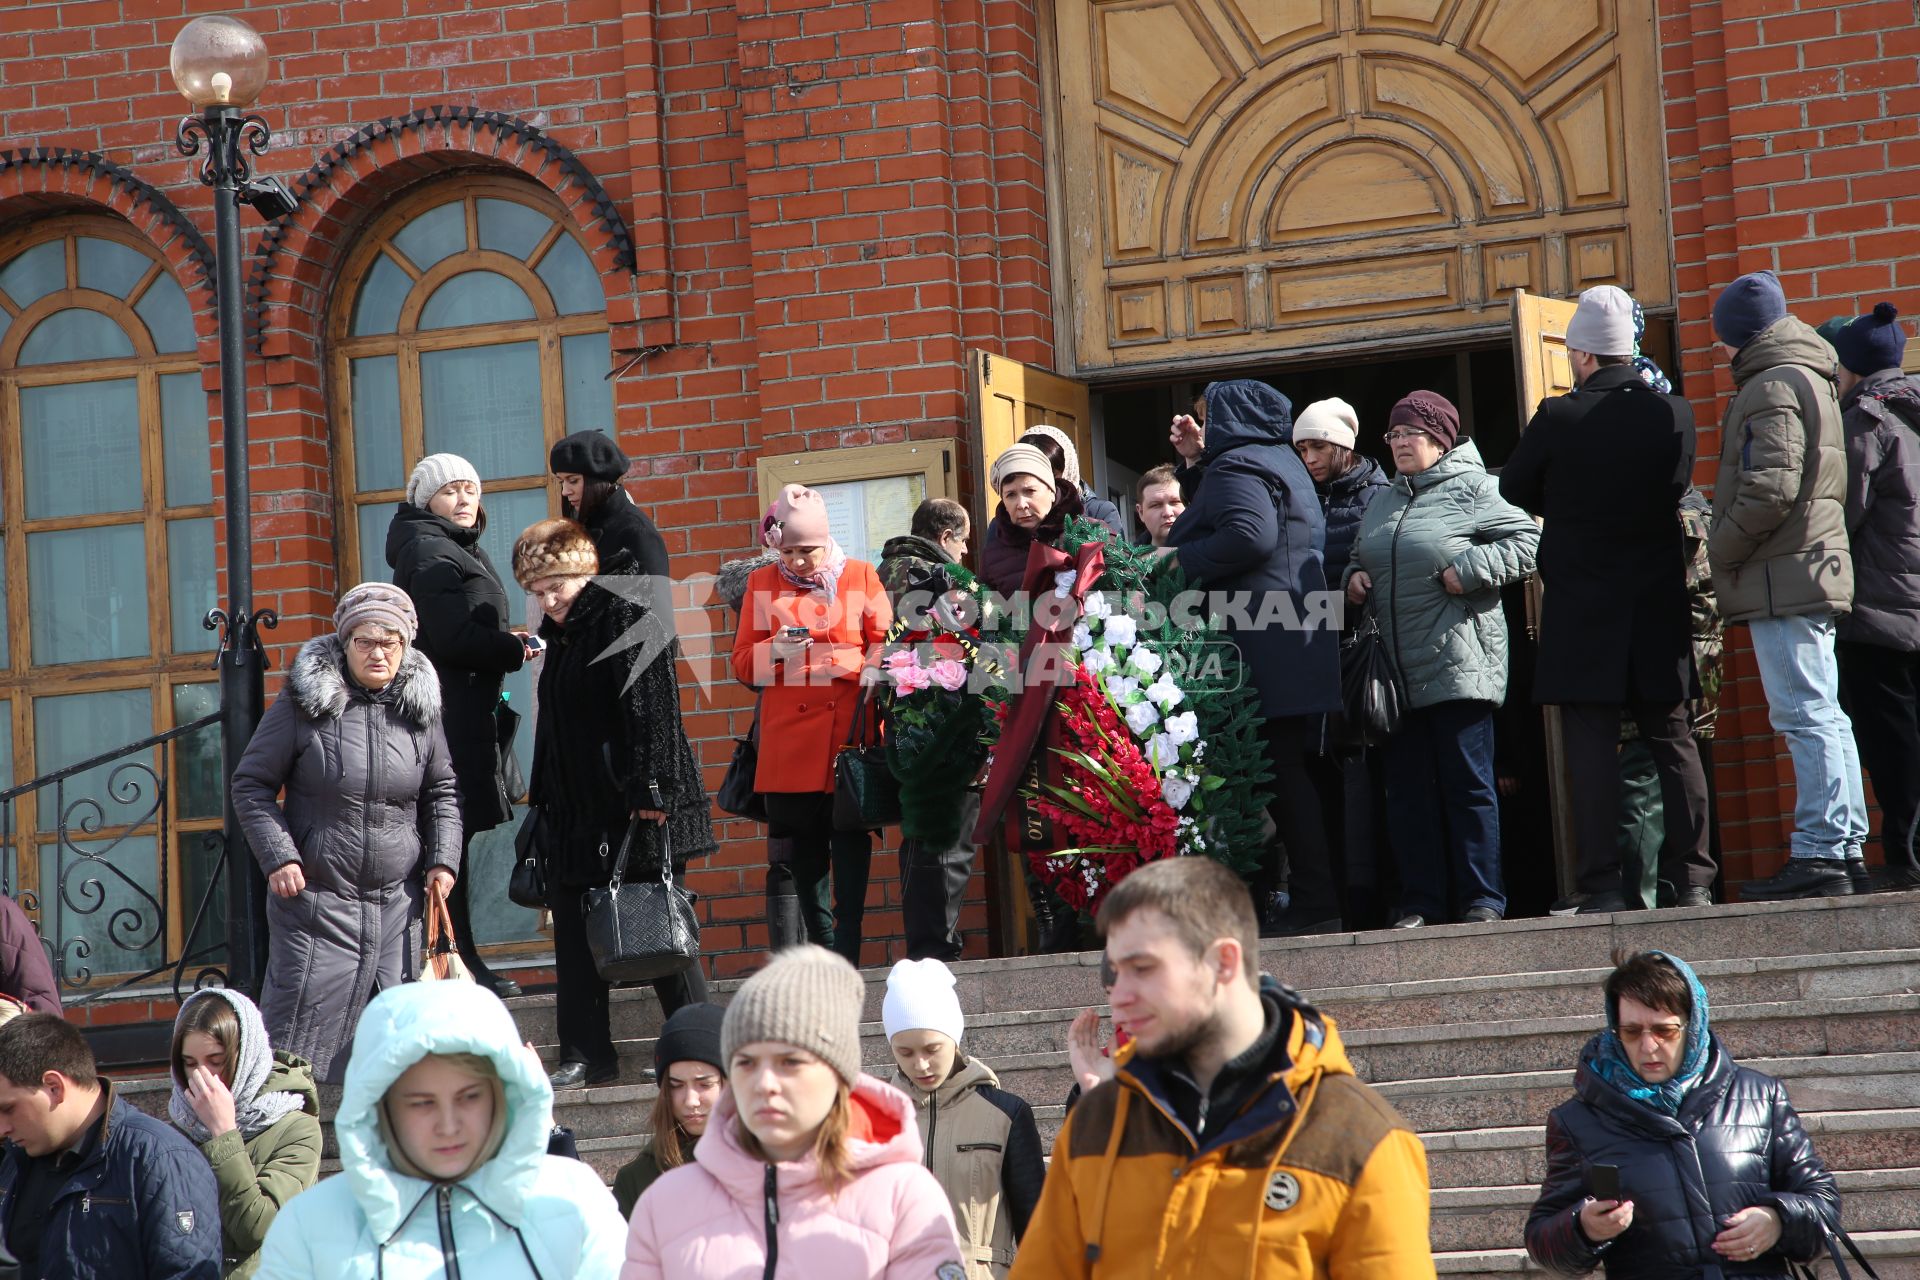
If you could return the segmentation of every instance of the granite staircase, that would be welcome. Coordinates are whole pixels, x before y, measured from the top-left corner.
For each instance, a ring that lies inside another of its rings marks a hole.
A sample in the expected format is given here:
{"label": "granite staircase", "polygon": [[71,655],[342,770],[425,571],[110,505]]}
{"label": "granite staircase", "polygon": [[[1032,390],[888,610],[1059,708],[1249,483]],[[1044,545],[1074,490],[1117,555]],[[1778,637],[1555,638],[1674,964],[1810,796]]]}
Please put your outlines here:
{"label": "granite staircase", "polygon": [[[1424,1138],[1432,1177],[1432,1241],[1442,1276],[1473,1278],[1539,1273],[1520,1248],[1522,1226],[1544,1170],[1543,1125],[1547,1112],[1570,1095],[1573,1058],[1602,1021],[1598,990],[1615,948],[1663,948],[1690,960],[1709,989],[1717,1032],[1742,1062],[1782,1078],[1844,1196],[1846,1225],[1885,1280],[1920,1280],[1920,893],[1458,926],[1268,942],[1261,948],[1264,968],[1304,992],[1337,1020],[1358,1074],[1377,1085]],[[1064,1049],[1068,1025],[1080,1009],[1104,1006],[1095,954],[958,963],[969,1050],[992,1065],[1003,1085],[1031,1101],[1049,1145],[1062,1120],[1070,1078]],[[620,1083],[559,1094],[555,1115],[575,1132],[583,1156],[608,1178],[645,1143],[655,1088],[639,1082],[661,1020],[650,990],[615,992],[613,1021],[624,1067]],[[524,1035],[553,1059],[553,997],[536,994],[510,1002]],[[884,1075],[890,1061],[878,1018],[886,971],[869,970],[865,1057],[871,1071]],[[144,1106],[164,1107],[164,1085],[132,1081],[126,1091]],[[724,1001],[739,982],[716,983],[716,999]],[[329,1088],[322,1099],[329,1114],[339,1092]]]}

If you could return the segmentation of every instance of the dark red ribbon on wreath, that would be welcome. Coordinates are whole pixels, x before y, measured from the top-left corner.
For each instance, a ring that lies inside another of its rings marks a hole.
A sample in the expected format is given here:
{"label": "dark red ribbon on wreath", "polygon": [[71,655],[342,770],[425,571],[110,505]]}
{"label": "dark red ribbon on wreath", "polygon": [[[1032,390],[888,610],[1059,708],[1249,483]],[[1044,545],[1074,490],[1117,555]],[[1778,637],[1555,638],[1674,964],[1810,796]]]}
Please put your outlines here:
{"label": "dark red ribbon on wreath", "polygon": [[[995,827],[1019,789],[1056,704],[1057,694],[1071,660],[1070,638],[1088,592],[1095,589],[1104,574],[1105,543],[1097,541],[1085,543],[1072,555],[1035,539],[1030,548],[1024,583],[1034,617],[1022,644],[1019,666],[1020,688],[1012,697],[983,791],[981,810],[974,837],[976,843],[989,843]],[[1071,570],[1076,575],[1062,602],[1057,586],[1058,575]]]}

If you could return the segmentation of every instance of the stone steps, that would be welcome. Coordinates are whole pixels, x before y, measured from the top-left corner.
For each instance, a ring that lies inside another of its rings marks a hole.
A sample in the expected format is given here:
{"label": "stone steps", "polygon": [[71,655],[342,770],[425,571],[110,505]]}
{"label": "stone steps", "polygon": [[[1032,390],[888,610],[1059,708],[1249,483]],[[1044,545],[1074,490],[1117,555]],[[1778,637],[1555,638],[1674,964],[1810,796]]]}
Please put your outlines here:
{"label": "stone steps", "polygon": [[[1519,1275],[1548,1276],[1555,1274],[1533,1263],[1521,1248],[1476,1251],[1436,1251],[1434,1256],[1438,1273],[1453,1280],[1508,1280]],[[1920,1280],[1920,1229],[1850,1232],[1856,1244],[1874,1266],[1882,1280]],[[1832,1275],[1831,1262],[1817,1268],[1817,1274],[1826,1280]],[[1848,1267],[1859,1273],[1849,1257]]]}

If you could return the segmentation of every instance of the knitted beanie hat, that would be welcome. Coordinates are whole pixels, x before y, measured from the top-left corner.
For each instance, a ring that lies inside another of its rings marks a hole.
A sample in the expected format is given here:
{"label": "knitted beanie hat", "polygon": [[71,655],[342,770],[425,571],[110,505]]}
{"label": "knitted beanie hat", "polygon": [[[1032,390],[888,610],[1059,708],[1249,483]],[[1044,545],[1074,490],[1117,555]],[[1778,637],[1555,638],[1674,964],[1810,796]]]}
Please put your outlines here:
{"label": "knitted beanie hat", "polygon": [[1037,435],[1047,437],[1060,446],[1063,456],[1062,479],[1071,484],[1080,485],[1082,481],[1077,447],[1069,433],[1050,425],[1036,425],[1027,429],[1021,438]]}
{"label": "knitted beanie hat", "polygon": [[373,623],[398,633],[410,644],[416,639],[418,624],[417,615],[413,602],[406,592],[389,583],[375,581],[356,585],[340,598],[333,617],[335,631],[343,640],[362,624]]}
{"label": "knitted beanie hat", "polygon": [[1358,431],[1357,411],[1343,399],[1335,397],[1310,403],[1293,422],[1292,437],[1295,443],[1306,441],[1325,441],[1351,450],[1356,446]]}
{"label": "knitted beanie hat", "polygon": [[992,489],[997,494],[1007,478],[1016,475],[1031,475],[1052,491],[1058,493],[1051,463],[1040,449],[1032,445],[1015,443],[1002,452],[993,462],[990,475]]}
{"label": "knitted beanie hat", "polygon": [[785,547],[825,547],[832,539],[829,519],[823,497],[815,490],[799,484],[787,484],[770,509],[765,524],[764,540],[768,546],[778,549]]}
{"label": "knitted beanie hat", "polygon": [[1757,271],[1739,277],[1723,291],[1712,307],[1712,325],[1718,340],[1736,349],[1743,348],[1757,336],[1787,315],[1786,300],[1778,278],[1770,271]]}
{"label": "knitted beanie hat", "polygon": [[594,576],[599,570],[598,555],[591,537],[583,527],[574,521],[558,518],[539,521],[525,530],[516,541],[513,552],[513,571],[516,581],[529,592],[533,583],[549,577]]}
{"label": "knitted beanie hat", "polygon": [[955,976],[941,960],[930,958],[921,960],[901,960],[894,965],[888,976],[882,1019],[885,1033],[889,1038],[903,1031],[928,1030],[939,1032],[958,1043],[964,1035],[964,1017],[957,997]]}
{"label": "knitted beanie hat", "polygon": [[775,954],[767,966],[746,980],[726,1007],[722,1036],[722,1058],[729,1063],[741,1046],[768,1041],[788,1044],[815,1054],[852,1087],[861,1073],[860,1025],[866,985],[850,962],[825,948],[809,944],[787,948]]}
{"label": "knitted beanie hat", "polygon": [[568,435],[556,443],[550,451],[550,471],[555,474],[568,473],[616,483],[623,479],[631,465],[628,458],[605,432],[598,430],[585,430]]}
{"label": "knitted beanie hat", "polygon": [[1858,376],[1865,377],[1882,370],[1901,368],[1907,336],[1896,322],[1899,313],[1892,303],[1881,301],[1875,305],[1871,313],[1855,318],[1837,333],[1832,341],[1841,365]]}
{"label": "knitted beanie hat", "polygon": [[656,1074],[664,1088],[667,1070],[674,1062],[697,1061],[712,1065],[725,1075],[727,1062],[721,1051],[721,1037],[725,1011],[720,1005],[703,1002],[683,1006],[666,1019],[656,1042],[655,1059]]}
{"label": "knitted beanie hat", "polygon": [[1396,403],[1388,416],[1389,429],[1406,426],[1423,431],[1438,441],[1443,449],[1451,450],[1457,442],[1460,426],[1458,410],[1444,397],[1432,391],[1414,391]]}
{"label": "knitted beanie hat", "polygon": [[463,457],[450,453],[439,453],[425,456],[412,471],[406,489],[407,502],[415,506],[425,509],[440,489],[452,482],[463,480],[472,482],[477,492],[482,488],[480,478],[474,466]]}
{"label": "knitted beanie hat", "polygon": [[1567,348],[1598,356],[1631,356],[1635,351],[1634,301],[1629,294],[1615,286],[1603,285],[1587,289],[1580,294],[1575,313],[1567,326],[1566,341]]}

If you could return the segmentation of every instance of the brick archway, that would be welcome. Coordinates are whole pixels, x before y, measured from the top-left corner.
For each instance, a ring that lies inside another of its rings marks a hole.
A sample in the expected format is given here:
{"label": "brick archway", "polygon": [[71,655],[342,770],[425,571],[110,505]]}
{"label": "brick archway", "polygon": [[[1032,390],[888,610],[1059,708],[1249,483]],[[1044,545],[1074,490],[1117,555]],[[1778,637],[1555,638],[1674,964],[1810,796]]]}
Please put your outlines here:
{"label": "brick archway", "polygon": [[216,358],[210,346],[218,340],[211,319],[215,305],[212,252],[201,232],[166,195],[124,168],[95,153],[56,147],[36,147],[0,151],[0,220],[96,208],[112,212],[145,238],[187,293],[193,308],[197,341],[209,347],[201,353],[204,361]]}
{"label": "brick archway", "polygon": [[631,291],[636,259],[634,240],[611,195],[574,152],[521,117],[468,106],[433,106],[369,124],[332,147],[292,184],[301,201],[296,211],[268,225],[261,235],[245,288],[249,340],[255,351],[268,360],[291,356],[318,364],[321,326],[332,276],[359,231],[393,192],[435,173],[462,168],[489,168],[523,173],[558,198],[583,238],[607,291],[610,320],[617,326],[637,319]]}

